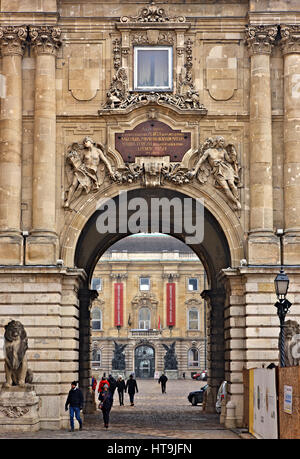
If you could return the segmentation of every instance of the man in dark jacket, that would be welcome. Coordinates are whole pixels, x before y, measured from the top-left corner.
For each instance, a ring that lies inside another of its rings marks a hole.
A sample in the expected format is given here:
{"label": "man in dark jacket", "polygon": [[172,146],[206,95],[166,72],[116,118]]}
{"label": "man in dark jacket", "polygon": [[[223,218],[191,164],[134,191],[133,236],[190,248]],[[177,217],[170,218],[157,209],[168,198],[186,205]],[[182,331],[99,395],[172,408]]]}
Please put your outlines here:
{"label": "man in dark jacket", "polygon": [[162,393],[166,393],[166,384],[168,380],[167,376],[166,376],[163,372],[158,381],[158,383],[162,384],[161,385],[161,387]]}
{"label": "man in dark jacket", "polygon": [[120,374],[117,380],[117,387],[119,398],[119,400],[120,406],[124,406],[124,396],[125,386],[125,382],[121,375]]}
{"label": "man in dark jacket", "polygon": [[117,386],[115,378],[110,374],[108,378],[109,386],[109,391],[111,392],[112,396],[114,396],[114,392],[115,392]]}
{"label": "man in dark jacket", "polygon": [[82,421],[80,415],[80,410],[82,410],[83,406],[83,395],[81,391],[77,386],[77,382],[74,380],[71,384],[71,389],[69,392],[65,405],[65,410],[67,411],[69,405],[70,423],[70,431],[74,432],[74,413],[76,418],[79,423],[79,430],[82,430]]}
{"label": "man in dark jacket", "polygon": [[138,394],[138,389],[136,381],[133,377],[133,374],[131,374],[128,380],[127,380],[125,388],[125,393],[128,390],[131,406],[134,406],[134,397],[136,391]]}

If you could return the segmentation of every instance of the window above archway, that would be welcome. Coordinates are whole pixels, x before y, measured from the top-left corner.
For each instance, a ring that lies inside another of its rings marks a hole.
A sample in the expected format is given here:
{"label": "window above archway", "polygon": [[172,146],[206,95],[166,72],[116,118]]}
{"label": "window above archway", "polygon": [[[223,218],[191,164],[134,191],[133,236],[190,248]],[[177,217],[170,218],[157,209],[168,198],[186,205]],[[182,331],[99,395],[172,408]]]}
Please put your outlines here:
{"label": "window above archway", "polygon": [[172,47],[168,46],[134,46],[134,90],[139,91],[171,91],[173,86],[172,71]]}

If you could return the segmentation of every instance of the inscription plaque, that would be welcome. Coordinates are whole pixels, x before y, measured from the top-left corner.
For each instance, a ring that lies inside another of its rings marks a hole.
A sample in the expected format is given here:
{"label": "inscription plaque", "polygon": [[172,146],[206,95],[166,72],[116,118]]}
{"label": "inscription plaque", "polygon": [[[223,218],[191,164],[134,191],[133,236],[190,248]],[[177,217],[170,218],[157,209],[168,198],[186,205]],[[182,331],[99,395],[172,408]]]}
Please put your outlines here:
{"label": "inscription plaque", "polygon": [[154,120],[149,120],[138,125],[132,130],[127,130],[123,133],[115,133],[115,148],[121,155],[125,162],[135,162],[135,158],[139,156],[169,156],[171,162],[180,162],[185,154],[191,147],[191,132],[183,132],[180,130],[174,130],[169,126],[162,122]]}

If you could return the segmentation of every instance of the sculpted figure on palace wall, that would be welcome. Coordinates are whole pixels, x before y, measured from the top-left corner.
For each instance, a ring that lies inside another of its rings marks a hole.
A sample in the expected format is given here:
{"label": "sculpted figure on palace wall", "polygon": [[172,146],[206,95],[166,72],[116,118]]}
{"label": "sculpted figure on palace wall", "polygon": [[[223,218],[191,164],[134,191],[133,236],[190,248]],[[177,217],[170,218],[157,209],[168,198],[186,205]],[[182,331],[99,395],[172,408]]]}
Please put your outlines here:
{"label": "sculpted figure on palace wall", "polygon": [[238,163],[236,149],[233,144],[227,144],[222,136],[207,139],[195,152],[198,156],[195,166],[189,170],[179,162],[164,162],[152,160],[145,162],[126,163],[119,169],[114,169],[107,155],[104,147],[101,143],[97,143],[89,137],[85,137],[82,143],[73,143],[68,151],[66,162],[67,166],[66,171],[69,183],[64,204],[64,208],[69,208],[70,202],[76,199],[84,193],[87,194],[97,192],[104,181],[106,175],[114,182],[119,185],[140,182],[142,186],[151,187],[164,186],[167,181],[176,185],[181,186],[197,180],[201,185],[205,184],[211,175],[214,181],[213,185],[221,191],[235,210],[241,209],[238,189],[241,185],[239,175],[241,169]]}
{"label": "sculpted figure on palace wall", "polygon": [[230,144],[226,146],[224,138],[218,135],[215,140],[208,138],[200,149],[198,150],[199,158],[194,168],[188,172],[188,177],[192,178],[196,176],[200,183],[203,184],[207,181],[208,176],[212,174],[215,180],[215,186],[220,187],[230,201],[234,204],[237,209],[241,208],[238,196],[238,185],[240,184],[239,173],[239,166],[237,160],[237,154],[234,145]]}
{"label": "sculpted figure on palace wall", "polygon": [[285,364],[287,366],[296,366],[300,365],[300,326],[298,322],[294,320],[287,320],[284,327],[285,333]]}
{"label": "sculpted figure on palace wall", "polygon": [[[106,168],[111,178],[115,180],[115,174],[112,168],[112,166],[105,153],[104,147],[101,143],[97,143],[89,137],[85,137],[82,143],[83,144],[73,143],[67,157],[67,161],[68,169],[67,173],[70,178],[71,184],[68,189],[64,207],[68,208],[71,200],[77,198],[84,192],[87,194],[91,192],[96,192],[104,181]],[[100,170],[103,163],[104,167]]]}

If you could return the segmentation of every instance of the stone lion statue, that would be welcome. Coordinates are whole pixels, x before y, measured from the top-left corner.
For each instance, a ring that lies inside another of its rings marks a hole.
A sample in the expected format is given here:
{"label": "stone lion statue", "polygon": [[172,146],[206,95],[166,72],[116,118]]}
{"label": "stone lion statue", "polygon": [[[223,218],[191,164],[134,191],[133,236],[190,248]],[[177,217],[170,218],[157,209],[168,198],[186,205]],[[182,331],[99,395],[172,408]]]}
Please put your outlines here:
{"label": "stone lion statue", "polygon": [[5,326],[4,341],[5,369],[6,382],[4,387],[17,386],[15,385],[23,386],[27,383],[32,383],[33,377],[32,371],[27,368],[27,360],[25,354],[28,348],[28,341],[26,332],[21,322],[12,320]]}
{"label": "stone lion statue", "polygon": [[296,366],[300,365],[300,326],[297,321],[293,320],[289,320],[285,322],[284,330],[285,332],[285,366]]}

